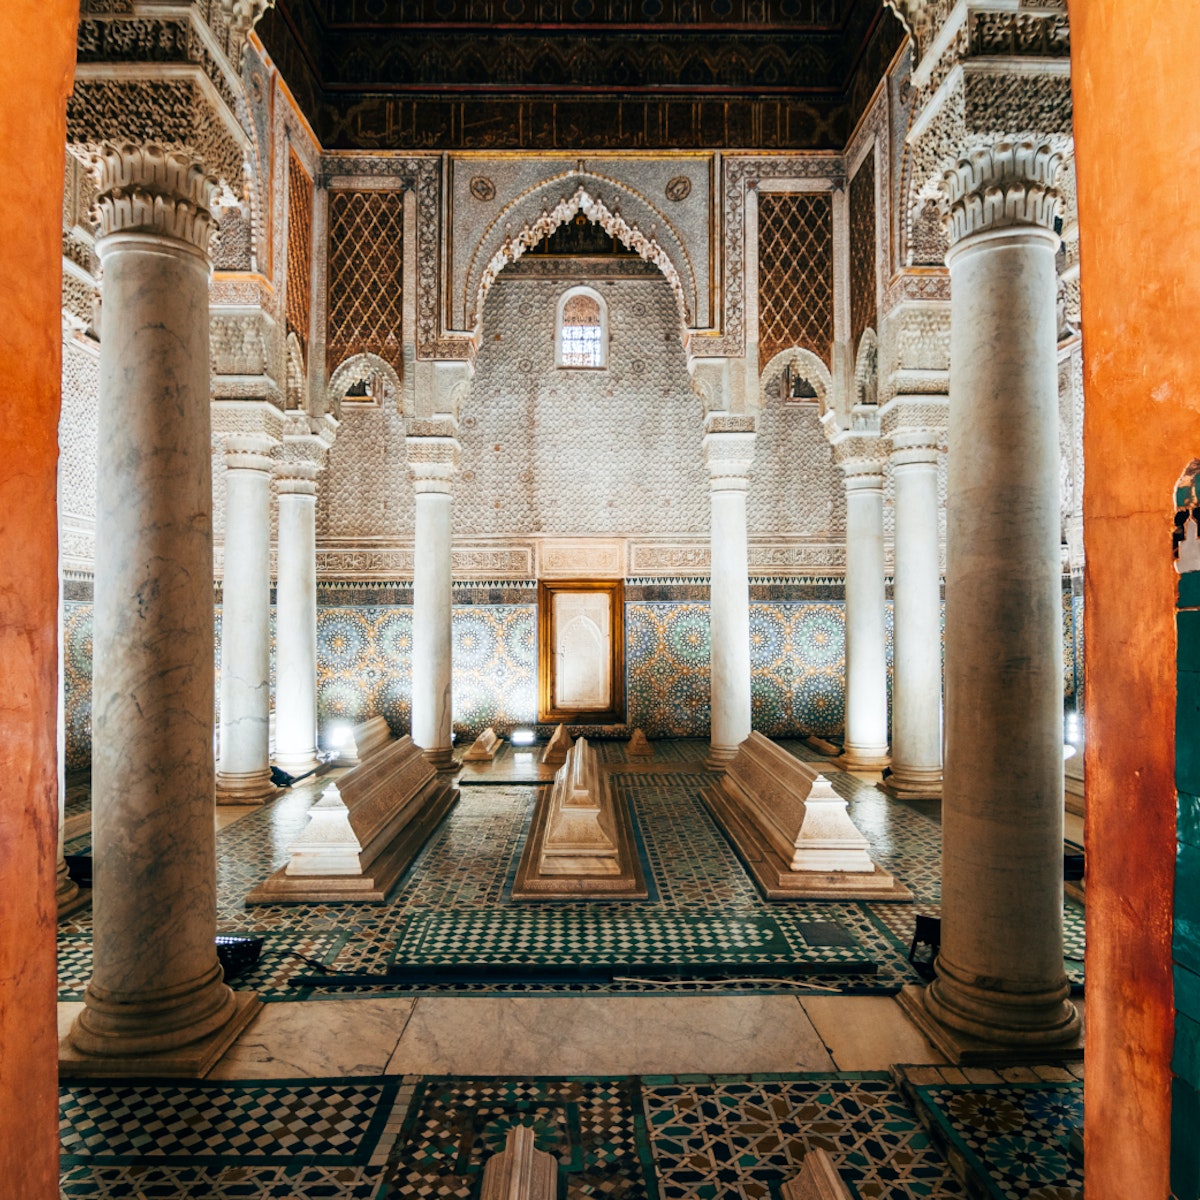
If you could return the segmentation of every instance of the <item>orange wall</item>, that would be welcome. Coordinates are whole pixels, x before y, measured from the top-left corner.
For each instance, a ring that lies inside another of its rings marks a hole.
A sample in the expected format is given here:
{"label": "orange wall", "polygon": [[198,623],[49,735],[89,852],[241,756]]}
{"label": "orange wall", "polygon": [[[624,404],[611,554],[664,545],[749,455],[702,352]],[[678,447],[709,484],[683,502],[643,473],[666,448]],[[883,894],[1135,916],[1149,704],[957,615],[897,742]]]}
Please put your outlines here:
{"label": "orange wall", "polygon": [[55,1019],[56,705],[57,547],[55,485],[61,370],[61,224],[66,98],[73,74],[77,4],[74,0],[3,0],[4,53],[0,57],[0,380],[0,744],[0,1161],[1,1189],[7,1200],[49,1200],[57,1195],[57,1048]]}
{"label": "orange wall", "polygon": [[1173,484],[1190,457],[1200,452],[1200,224],[1194,191],[1200,172],[1200,80],[1194,56],[1200,41],[1200,5],[1187,0],[1071,0],[1070,11],[1081,237],[1085,379],[1085,616],[1088,806],[1086,1200],[1157,1200],[1168,1195],[1170,1061],[1173,1023],[1170,950],[1175,832],[1174,781],[1174,579],[1169,535]]}

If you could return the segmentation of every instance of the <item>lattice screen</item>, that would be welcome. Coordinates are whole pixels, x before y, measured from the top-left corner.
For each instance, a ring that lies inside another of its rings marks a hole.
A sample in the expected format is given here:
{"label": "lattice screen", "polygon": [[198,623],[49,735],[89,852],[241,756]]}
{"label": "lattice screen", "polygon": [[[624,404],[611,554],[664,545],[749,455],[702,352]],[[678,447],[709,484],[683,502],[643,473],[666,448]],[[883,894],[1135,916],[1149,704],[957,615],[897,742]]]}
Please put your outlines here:
{"label": "lattice screen", "polygon": [[793,347],[808,349],[830,365],[833,336],[833,276],[832,199],[828,193],[762,194],[759,200],[759,362],[765,364],[776,352]]}
{"label": "lattice screen", "polygon": [[399,373],[402,369],[403,193],[395,191],[334,191],[329,198],[329,250],[327,362],[331,371],[350,355],[372,352],[391,364]]}
{"label": "lattice screen", "polygon": [[287,274],[285,306],[286,328],[288,333],[295,333],[306,355],[310,323],[312,226],[312,185],[309,177],[293,151],[289,150],[288,181]]}
{"label": "lattice screen", "polygon": [[875,328],[877,319],[875,181],[874,153],[869,153],[850,183],[849,200],[851,343],[856,350],[862,333],[867,327]]}

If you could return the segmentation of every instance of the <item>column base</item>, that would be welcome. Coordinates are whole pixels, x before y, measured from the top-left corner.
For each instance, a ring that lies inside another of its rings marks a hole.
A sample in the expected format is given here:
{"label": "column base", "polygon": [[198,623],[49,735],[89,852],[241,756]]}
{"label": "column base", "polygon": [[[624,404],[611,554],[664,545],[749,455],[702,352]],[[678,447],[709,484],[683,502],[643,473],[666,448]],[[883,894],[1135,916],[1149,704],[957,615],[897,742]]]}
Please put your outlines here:
{"label": "column base", "polygon": [[321,764],[321,759],[317,756],[315,748],[293,754],[277,753],[272,756],[272,764],[291,775],[301,775],[314,770]]}
{"label": "column base", "polygon": [[449,747],[437,747],[422,750],[423,755],[428,762],[435,767],[439,774],[456,772],[462,764],[454,758],[453,749]]}
{"label": "column base", "polygon": [[91,889],[81,889],[70,876],[64,860],[60,857],[58,863],[56,885],[56,897],[57,917],[61,919],[79,910],[89,904],[91,899]]}
{"label": "column base", "polygon": [[195,1042],[166,1051],[110,1056],[89,1055],[81,1051],[71,1042],[69,1033],[59,1043],[59,1074],[62,1079],[128,1077],[203,1078],[247,1027],[263,1006],[256,993],[234,992],[234,1010],[232,1015],[221,1027]]}
{"label": "column base", "polygon": [[893,768],[892,772],[877,785],[880,790],[897,799],[910,800],[941,800],[943,792],[943,781],[941,771],[915,771],[907,772]]}
{"label": "column base", "polygon": [[846,745],[839,756],[833,760],[833,765],[842,771],[865,773],[879,773],[891,763],[887,747],[879,748],[859,748]]}
{"label": "column base", "polygon": [[739,745],[729,746],[711,744],[704,762],[705,769],[722,774],[738,753]]}
{"label": "column base", "polygon": [[1077,1019],[1070,1027],[1074,1030],[1065,1041],[1046,1043],[1014,1044],[977,1038],[944,1024],[929,1011],[926,1004],[926,986],[910,985],[903,987],[897,998],[899,1005],[924,1035],[946,1058],[949,1063],[962,1066],[985,1065],[1025,1065],[1082,1061],[1084,1054],[1084,1035]]}
{"label": "column base", "polygon": [[239,773],[229,773],[218,771],[216,777],[216,804],[221,805],[243,805],[264,803],[280,795],[283,791],[271,782],[270,771],[267,769],[253,772]]}

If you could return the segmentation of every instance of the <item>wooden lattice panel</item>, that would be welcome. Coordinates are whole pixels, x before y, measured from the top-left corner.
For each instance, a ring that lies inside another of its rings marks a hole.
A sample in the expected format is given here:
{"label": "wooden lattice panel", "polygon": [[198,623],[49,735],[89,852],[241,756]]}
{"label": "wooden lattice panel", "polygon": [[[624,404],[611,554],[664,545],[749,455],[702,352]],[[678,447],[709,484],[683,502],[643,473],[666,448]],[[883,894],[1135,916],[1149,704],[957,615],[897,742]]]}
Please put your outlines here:
{"label": "wooden lattice panel", "polygon": [[866,327],[875,328],[877,319],[875,182],[874,153],[867,155],[851,181],[849,195],[851,333],[853,347],[857,350],[859,340]]}
{"label": "wooden lattice panel", "polygon": [[329,223],[327,361],[331,371],[351,355],[368,352],[378,355],[400,372],[402,368],[403,230],[403,195],[398,191],[336,191],[330,194]]}
{"label": "wooden lattice panel", "polygon": [[759,356],[763,365],[781,350],[797,347],[811,351],[829,366],[833,336],[833,266],[832,199],[828,193],[763,194],[759,201]]}
{"label": "wooden lattice panel", "polygon": [[310,323],[312,240],[312,182],[293,151],[289,151],[288,184],[287,272],[285,311],[287,332],[296,335],[306,355]]}

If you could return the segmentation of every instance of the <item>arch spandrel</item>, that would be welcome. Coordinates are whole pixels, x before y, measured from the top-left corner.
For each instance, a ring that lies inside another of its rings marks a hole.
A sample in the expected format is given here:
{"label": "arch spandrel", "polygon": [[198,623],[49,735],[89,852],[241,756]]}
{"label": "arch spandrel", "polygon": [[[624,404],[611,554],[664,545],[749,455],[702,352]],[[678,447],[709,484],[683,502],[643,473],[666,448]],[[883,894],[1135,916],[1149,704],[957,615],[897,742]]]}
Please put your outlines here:
{"label": "arch spandrel", "polygon": [[455,288],[466,329],[477,330],[486,296],[500,271],[580,212],[660,269],[674,292],[683,330],[693,327],[698,301],[697,275],[682,240],[666,216],[632,188],[618,181],[591,173],[575,171],[546,180],[518,196],[501,210],[485,228],[469,260],[465,277]]}

